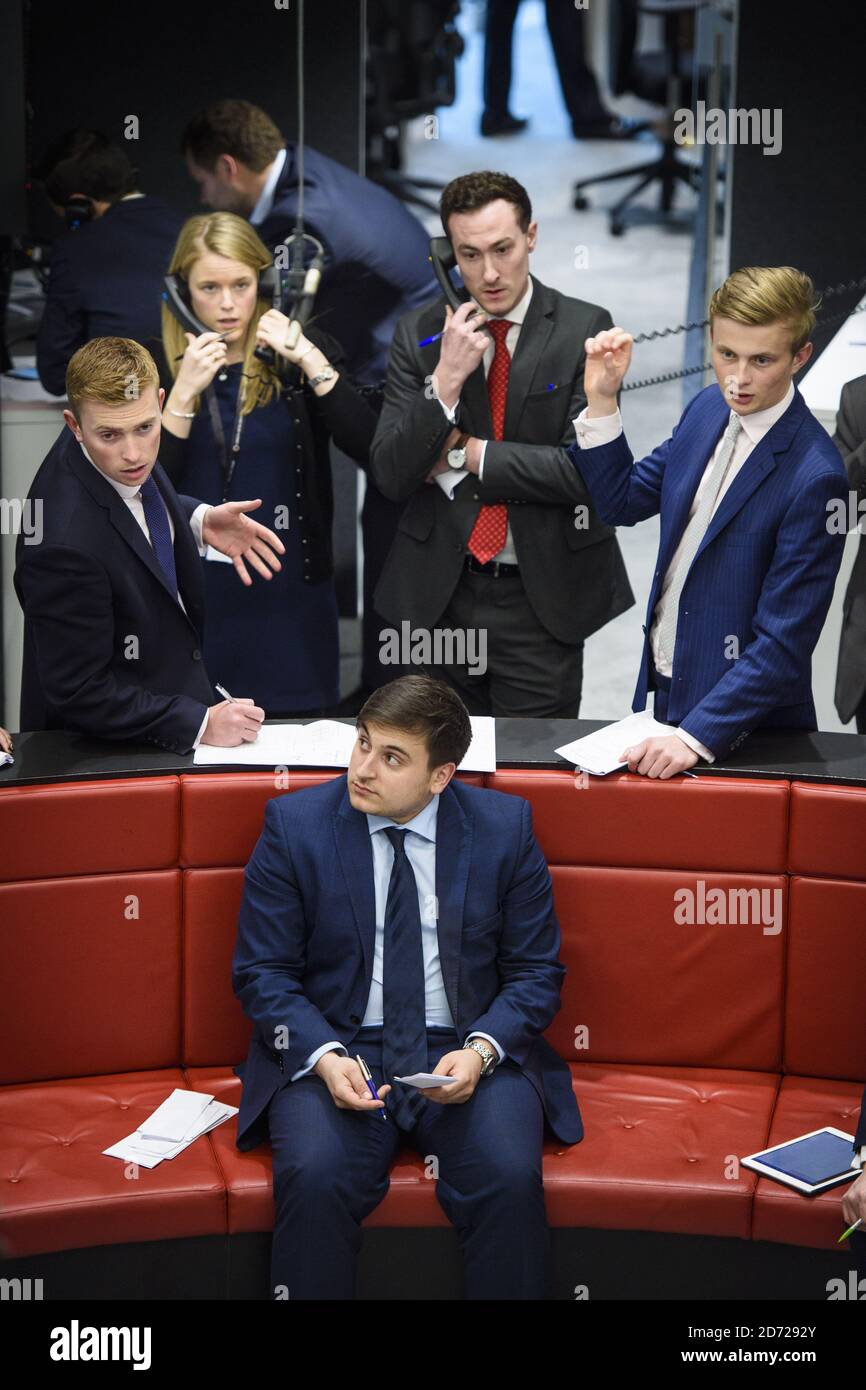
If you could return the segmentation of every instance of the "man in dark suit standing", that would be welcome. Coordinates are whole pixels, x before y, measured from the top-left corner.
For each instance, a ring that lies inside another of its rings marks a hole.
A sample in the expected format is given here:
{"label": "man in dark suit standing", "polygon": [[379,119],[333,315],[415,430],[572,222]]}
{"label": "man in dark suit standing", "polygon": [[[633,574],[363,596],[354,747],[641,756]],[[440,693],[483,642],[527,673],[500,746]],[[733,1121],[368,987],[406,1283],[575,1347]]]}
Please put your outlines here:
{"label": "man in dark suit standing", "polygon": [[[244,1079],[236,1144],[246,1151],[271,1136],[275,1209],[271,1296],[295,1299],[351,1299],[362,1222],[387,1193],[389,1166],[406,1141],[436,1161],[436,1198],[460,1234],[469,1299],[540,1299],[549,1293],[549,1244],[541,1170],[544,1121],[563,1144],[576,1144],[584,1134],[568,1068],[541,1035],[560,1008],[559,928],[554,911],[550,873],[532,831],[530,807],[524,799],[452,780],[472,737],[467,711],[451,688],[425,676],[409,676],[385,685],[364,704],[347,775],[267,802],[264,827],[246,870],[233,967],[233,987],[255,1029],[246,1061],[236,1071]],[[449,1080],[422,1091],[395,1078],[429,1073]],[[380,1099],[374,1099],[357,1056],[366,1064]]]}
{"label": "man in dark suit standing", "polygon": [[202,742],[231,747],[256,738],[265,712],[249,699],[218,700],[203,664],[200,649],[203,614],[200,560],[208,544],[231,558],[242,582],[251,584],[247,563],[267,579],[285,548],[275,533],[244,515],[260,504],[258,499],[211,506],[177,494],[157,460],[163,392],[152,356],[135,341],[111,337],[92,340],[73,356],[65,378],[70,407],[63,412],[67,426],[38,470],[26,501],[31,525],[18,536],[14,582],[25,620],[20,724],[23,730],[64,729],[100,738],[144,741],[184,754]]}
{"label": "man in dark suit standing", "polygon": [[124,151],[95,132],[79,132],[74,154],[57,161],[45,175],[45,190],[59,214],[74,204],[82,223],[54,243],[46,302],[37,337],[37,367],[43,387],[54,394],[63,395],[67,365],[76,349],[94,337],[117,336],[143,342],[159,333],[162,282],[181,224],[181,219],[164,200],[137,190],[134,169]]}
{"label": "man in dark suit standing", "polygon": [[[349,374],[360,386],[382,383],[395,326],[401,316],[436,297],[436,283],[430,268],[428,238],[419,220],[390,192],[310,147],[304,147],[304,227],[324,245],[325,267],[314,307],[315,321],[340,342]],[[242,100],[220,100],[190,120],[181,140],[189,171],[200,187],[202,203],[248,217],[268,248],[275,248],[293,233],[299,211],[300,175],[298,146],[285,140],[276,125],[261,108]],[[362,514],[364,554],[364,601],[362,690],[367,692],[393,677],[393,670],[380,665],[378,635],[382,624],[373,607],[373,595],[403,507],[383,497],[368,471]]]}
{"label": "man in dark suit standing", "polygon": [[[836,709],[843,724],[855,716],[858,733],[866,733],[866,523],[861,528],[861,538],[844,601],[842,630],[840,640],[835,696]],[[846,467],[850,487],[856,494],[856,516],[866,519],[866,374],[846,384],[842,391],[834,438]]]}
{"label": "man in dark suit standing", "polygon": [[391,625],[462,634],[466,647],[486,645],[486,669],[459,659],[437,663],[437,672],[456,685],[472,714],[578,717],[584,639],[634,603],[615,533],[597,518],[588,491],[566,457],[572,418],[583,406],[584,339],[612,323],[606,309],[559,294],[528,274],[537,231],[526,189],[506,174],[482,172],[456,178],[442,191],[441,216],[471,301],[453,310],[441,300],[400,320],[392,348],[385,402],[371,450],[371,470],[385,496],[408,502],[376,593],[376,606]]}

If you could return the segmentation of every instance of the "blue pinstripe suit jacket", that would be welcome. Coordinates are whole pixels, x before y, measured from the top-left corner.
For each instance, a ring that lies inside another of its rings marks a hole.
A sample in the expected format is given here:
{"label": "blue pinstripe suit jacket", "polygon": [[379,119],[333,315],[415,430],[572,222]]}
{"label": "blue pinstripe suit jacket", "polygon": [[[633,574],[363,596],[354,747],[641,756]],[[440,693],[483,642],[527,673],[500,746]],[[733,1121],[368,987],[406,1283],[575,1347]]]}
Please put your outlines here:
{"label": "blue pinstripe suit jacket", "polygon": [[[817,728],[811,686],[811,658],[829,608],[844,548],[845,530],[832,526],[833,504],[847,499],[848,481],[839,453],[796,389],[791,405],[755,447],[719,504],[690,568],[681,595],[668,715],[721,758],[740,744],[755,727]],[[691,400],[670,438],[639,462],[634,461],[623,432],[614,442],[582,451],[575,442],[567,452],[587,485],[601,518],[610,525],[631,525],[659,513],[660,543],[648,604],[640,669],[632,709],[645,709],[652,656],[647,635],[668,566],[682,536],[697,487],[729,417],[729,406],[715,383]]]}

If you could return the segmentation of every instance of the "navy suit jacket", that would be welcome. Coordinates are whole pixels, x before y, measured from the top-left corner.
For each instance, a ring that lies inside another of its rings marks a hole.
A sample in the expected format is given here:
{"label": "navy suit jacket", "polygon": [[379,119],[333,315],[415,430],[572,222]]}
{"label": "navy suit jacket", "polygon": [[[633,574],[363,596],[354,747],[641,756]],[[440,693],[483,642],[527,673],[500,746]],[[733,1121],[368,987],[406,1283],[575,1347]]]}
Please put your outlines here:
{"label": "navy suit jacket", "polygon": [[158,197],[145,196],[113,204],[104,215],[61,237],[53,248],[47,297],[37,337],[37,367],[42,384],[50,393],[65,394],[65,373],[70,358],[78,348],[95,337],[120,335],[142,343],[161,333],[160,311],[162,284],[182,222],[180,215]]}
{"label": "navy suit jacket", "polygon": [[[325,270],[315,302],[315,321],[340,342],[350,374],[359,382],[381,381],[385,375],[388,352],[398,318],[434,298],[439,291],[429,263],[429,237],[416,217],[392,193],[315,150],[304,146],[304,227],[322,242],[326,253]],[[276,187],[272,210],[256,230],[270,250],[292,233],[297,215],[299,186],[295,144],[286,145],[286,159]]]}
{"label": "navy suit jacket", "polygon": [[[349,1050],[365,1014],[372,975],[375,932],[374,860],[366,814],[351,807],[345,775],[322,785],[272,799],[266,804],[264,826],[246,870],[232,974],[233,988],[254,1028],[246,1062],[234,1070],[244,1081],[238,1124],[237,1147],[249,1150],[268,1136],[266,1111],[272,1097],[323,1043],[339,1039]],[[522,798],[452,781],[441,795],[437,820],[436,871],[439,952],[446,994],[460,1041],[473,1031],[487,1032],[520,1067],[540,1096],[549,1126],[563,1143],[577,1143],[584,1135],[568,1067],[540,1035],[560,1009],[560,986],[566,970],[558,961],[560,934],[553,906],[550,873],[532,831],[530,805]]]}
{"label": "navy suit jacket", "polygon": [[[681,595],[667,716],[722,758],[739,745],[756,726],[816,729],[816,716],[811,687],[811,658],[829,609],[845,543],[844,524],[840,535],[829,525],[833,503],[847,500],[848,480],[836,447],[796,390],[790,406],[750,454],[718,506],[690,568]],[[728,420],[731,409],[715,383],[691,400],[669,439],[636,464],[623,434],[611,443],[584,450],[574,443],[567,452],[585,481],[602,519],[610,525],[628,526],[660,513],[660,544],[648,603],[641,664],[633,704],[635,712],[646,707],[652,656],[647,636],[666,571],[681,539],[699,482]]]}
{"label": "navy suit jacket", "polygon": [[123,499],[84,454],[71,432],[65,428],[38,470],[28,497],[42,502],[42,536],[39,544],[27,544],[23,532],[18,535],[14,583],[25,619],[20,724],[22,730],[62,729],[107,739],[142,740],[179,753],[189,753],[208,706],[218,702],[202,661],[203,593],[200,556],[188,521],[199,500],[178,495],[158,462],[152,473],[175,526],[174,554],[178,584],[187,612],[178,603],[147,539]]}

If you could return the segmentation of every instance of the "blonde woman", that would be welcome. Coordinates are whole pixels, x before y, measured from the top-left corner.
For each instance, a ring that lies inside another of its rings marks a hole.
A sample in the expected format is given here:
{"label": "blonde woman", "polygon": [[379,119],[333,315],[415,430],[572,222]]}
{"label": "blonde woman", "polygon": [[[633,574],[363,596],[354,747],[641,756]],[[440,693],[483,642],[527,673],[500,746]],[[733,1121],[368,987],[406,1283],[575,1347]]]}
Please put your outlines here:
{"label": "blonde woman", "polygon": [[[233,687],[254,689],[268,717],[321,714],[339,700],[338,612],[334,585],[331,534],[333,508],[329,440],[364,465],[377,416],[340,369],[341,351],[332,338],[310,325],[292,348],[286,346],[290,320],[258,296],[258,275],[270,262],[270,255],[250,224],[232,213],[216,212],[188,219],[181,231],[169,270],[180,278],[182,292],[206,333],[188,333],[164,306],[161,374],[169,389],[165,403],[160,461],[177,489],[212,503],[254,497],[263,501],[254,518],[275,530],[287,549],[268,586],[257,586],[254,600],[233,581],[232,569],[210,552],[203,562],[207,619],[203,658],[212,678],[233,692]],[[269,346],[290,368],[286,381],[254,355],[257,346]]]}

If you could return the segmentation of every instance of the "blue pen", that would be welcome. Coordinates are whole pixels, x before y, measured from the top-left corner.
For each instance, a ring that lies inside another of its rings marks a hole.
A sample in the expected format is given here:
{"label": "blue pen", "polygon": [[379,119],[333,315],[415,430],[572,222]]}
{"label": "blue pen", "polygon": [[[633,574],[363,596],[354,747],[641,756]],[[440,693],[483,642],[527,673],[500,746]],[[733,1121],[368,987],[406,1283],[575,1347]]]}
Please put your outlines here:
{"label": "blue pen", "polygon": [[[372,1080],[372,1075],[365,1061],[360,1055],[356,1055],[356,1060],[361,1070],[365,1081],[373,1097],[378,1100],[379,1098],[375,1085]],[[382,1118],[387,1122],[387,1115],[384,1107],[380,1112]]]}

